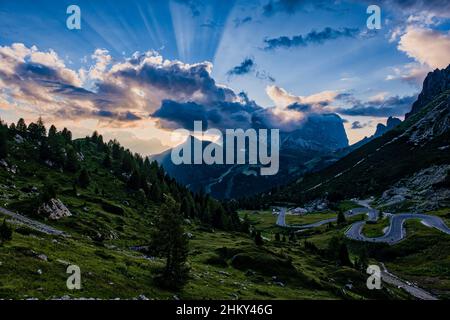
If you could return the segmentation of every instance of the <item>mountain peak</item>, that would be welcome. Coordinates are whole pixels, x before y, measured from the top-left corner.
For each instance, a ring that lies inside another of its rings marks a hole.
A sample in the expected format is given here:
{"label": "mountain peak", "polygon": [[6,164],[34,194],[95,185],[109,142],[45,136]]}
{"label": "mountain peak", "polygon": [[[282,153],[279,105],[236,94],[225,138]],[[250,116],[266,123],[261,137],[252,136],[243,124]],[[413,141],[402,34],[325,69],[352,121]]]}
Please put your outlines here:
{"label": "mountain peak", "polygon": [[450,65],[443,69],[437,69],[432,72],[428,73],[428,74],[424,81],[422,91],[419,95],[417,101],[413,105],[411,111],[405,115],[405,119],[420,111],[423,107],[433,100],[438,95],[450,89]]}

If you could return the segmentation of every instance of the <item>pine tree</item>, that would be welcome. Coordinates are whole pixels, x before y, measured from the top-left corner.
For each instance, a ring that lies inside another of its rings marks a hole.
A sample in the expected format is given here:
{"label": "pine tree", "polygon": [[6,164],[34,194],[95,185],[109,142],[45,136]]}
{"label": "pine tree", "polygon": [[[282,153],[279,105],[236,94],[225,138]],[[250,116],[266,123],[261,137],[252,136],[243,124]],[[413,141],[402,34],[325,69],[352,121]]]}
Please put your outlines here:
{"label": "pine tree", "polygon": [[66,158],[65,165],[65,169],[71,172],[75,172],[78,170],[79,166],[79,162],[77,154],[75,150],[71,145],[67,145],[66,150],[67,155]]}
{"label": "pine tree", "polygon": [[133,190],[137,190],[139,189],[141,184],[141,180],[138,172],[136,171],[138,170],[134,170],[129,179],[127,184],[129,188]]}
{"label": "pine tree", "polygon": [[37,128],[37,133],[39,138],[46,136],[46,129],[43,121],[41,117],[39,117],[36,124]]}
{"label": "pine tree", "polygon": [[50,129],[49,127],[48,138],[50,139],[54,139],[56,137],[57,133],[57,128],[53,125],[51,125]]}
{"label": "pine tree", "polygon": [[340,210],[338,211],[337,220],[337,224],[343,224],[347,221],[346,220],[345,216],[342,210]]}
{"label": "pine tree", "polygon": [[182,201],[181,208],[180,210],[182,214],[183,214],[185,218],[190,218],[191,216],[191,208],[187,198],[188,197],[184,197]]}
{"label": "pine tree", "polygon": [[248,214],[245,214],[244,219],[243,217],[243,221],[241,225],[241,231],[247,234],[249,233],[250,229],[250,222],[248,216]]}
{"label": "pine tree", "polygon": [[12,236],[13,232],[12,228],[8,225],[5,218],[3,221],[2,225],[0,225],[0,243],[3,244],[4,242],[12,240]]}
{"label": "pine tree", "polygon": [[65,127],[61,133],[66,143],[71,143],[72,141],[72,135],[71,131],[70,131],[66,128]]}
{"label": "pine tree", "polygon": [[78,179],[78,183],[82,188],[86,188],[89,186],[90,182],[90,177],[88,171],[87,172],[86,168],[83,168],[80,173]]}
{"label": "pine tree", "polygon": [[186,283],[188,275],[188,268],[186,265],[188,254],[188,239],[184,232],[182,224],[182,217],[180,213],[180,208],[173,198],[166,196],[165,201],[160,208],[155,225],[156,227],[151,236],[151,242],[152,246],[159,255],[166,259],[165,267],[161,274],[156,279],[159,284],[166,288],[180,289]]}
{"label": "pine tree", "polygon": [[104,167],[109,169],[110,168],[112,167],[112,163],[111,158],[109,152],[107,152],[104,158],[102,163]]}
{"label": "pine tree", "polygon": [[54,184],[47,180],[45,181],[44,182],[43,191],[41,194],[41,203],[46,203],[50,201],[52,199],[56,198],[57,194],[57,188]]}
{"label": "pine tree", "polygon": [[340,265],[345,266],[352,266],[352,264],[349,257],[349,254],[347,246],[345,243],[346,242],[342,242],[340,246],[339,253],[338,257]]}
{"label": "pine tree", "polygon": [[275,235],[275,241],[279,242],[281,239],[280,235],[281,234],[277,233]]}
{"label": "pine tree", "polygon": [[20,118],[17,123],[16,130],[23,136],[25,136],[27,132],[27,126],[23,118]]}
{"label": "pine tree", "polygon": [[154,182],[150,188],[150,197],[153,201],[157,202],[161,201],[162,196],[162,192],[160,187],[158,183],[156,181],[155,184]]}
{"label": "pine tree", "polygon": [[261,234],[261,232],[259,231],[257,232],[256,233],[254,240],[256,245],[259,246],[263,245],[263,240]]}
{"label": "pine tree", "polygon": [[4,126],[0,127],[0,159],[3,159],[7,157],[8,149],[8,139],[7,130],[6,130],[2,127]]}

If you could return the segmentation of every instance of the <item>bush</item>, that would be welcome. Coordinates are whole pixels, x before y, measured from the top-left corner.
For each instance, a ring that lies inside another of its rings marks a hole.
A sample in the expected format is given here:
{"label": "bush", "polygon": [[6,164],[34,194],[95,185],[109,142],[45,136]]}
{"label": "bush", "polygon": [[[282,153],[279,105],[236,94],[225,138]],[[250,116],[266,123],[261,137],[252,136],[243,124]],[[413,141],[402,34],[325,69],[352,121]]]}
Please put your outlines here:
{"label": "bush", "polygon": [[2,225],[0,225],[0,243],[3,244],[4,242],[12,240],[13,229],[12,231],[12,229],[6,221],[6,217],[3,221]]}
{"label": "bush", "polygon": [[290,260],[278,257],[269,253],[263,252],[250,252],[246,253],[240,253],[235,255],[231,260],[232,266],[237,269],[242,270],[246,270],[251,269],[265,275],[272,276],[276,274],[285,275],[291,274],[296,274],[297,271]]}
{"label": "bush", "polygon": [[102,202],[102,204],[101,205],[103,210],[110,213],[119,215],[123,215],[124,213],[124,209],[116,205],[106,202]]}

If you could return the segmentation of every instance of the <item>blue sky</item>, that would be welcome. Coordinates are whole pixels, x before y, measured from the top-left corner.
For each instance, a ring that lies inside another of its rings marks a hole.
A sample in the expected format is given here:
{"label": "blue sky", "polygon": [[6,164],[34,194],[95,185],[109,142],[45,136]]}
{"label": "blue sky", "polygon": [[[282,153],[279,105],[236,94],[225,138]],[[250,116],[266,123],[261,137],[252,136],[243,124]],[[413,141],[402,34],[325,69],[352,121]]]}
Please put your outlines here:
{"label": "blue sky", "polygon": [[[368,1],[248,0],[172,0],[58,1],[2,0],[0,4],[0,44],[4,52],[19,56],[25,49],[29,50],[21,64],[39,63],[57,72],[60,77],[52,79],[51,87],[39,77],[29,77],[26,84],[52,105],[62,101],[73,111],[47,109],[36,105],[40,99],[30,96],[14,79],[3,74],[3,88],[0,84],[0,117],[10,122],[22,115],[31,120],[38,114],[70,127],[81,135],[96,128],[109,136],[120,137],[139,151],[146,153],[158,151],[165,145],[170,145],[169,135],[163,130],[176,127],[167,119],[156,119],[157,111],[165,98],[180,104],[173,108],[187,107],[187,102],[196,102],[195,109],[225,115],[224,104],[235,103],[245,110],[244,118],[251,112],[263,113],[258,108],[280,108],[280,128],[293,116],[284,109],[288,103],[308,103],[315,112],[338,112],[346,121],[345,127],[352,143],[373,132],[377,124],[391,115],[401,116],[420,89],[420,84],[427,72],[437,67],[442,68],[450,63],[449,27],[450,7],[447,1],[373,1],[381,7],[382,23],[380,30],[368,30],[366,25]],[[151,51],[154,58],[140,58],[139,68],[146,70],[145,74],[133,66],[119,74],[130,82],[131,72],[137,77],[134,86],[122,91],[111,87],[124,80],[111,71],[126,60]],[[66,26],[66,9],[73,3],[81,8],[81,30],[69,30]],[[246,105],[238,95],[244,91],[257,107]],[[200,88],[184,92],[183,81]],[[280,43],[282,36],[286,45],[270,47],[270,43]],[[134,97],[138,97],[133,106],[125,106]],[[167,67],[169,62],[180,61],[179,65]],[[8,51],[16,43],[25,46]],[[123,99],[123,104],[104,103]],[[125,92],[132,90],[136,95],[131,98]],[[352,129],[355,120],[362,125]],[[0,69],[8,70],[5,60]],[[431,45],[436,54],[427,52]],[[233,125],[232,118],[226,118],[229,125]],[[69,103],[75,100],[79,102],[75,106]],[[155,68],[144,68],[149,63]],[[37,69],[21,68],[28,71]]]}

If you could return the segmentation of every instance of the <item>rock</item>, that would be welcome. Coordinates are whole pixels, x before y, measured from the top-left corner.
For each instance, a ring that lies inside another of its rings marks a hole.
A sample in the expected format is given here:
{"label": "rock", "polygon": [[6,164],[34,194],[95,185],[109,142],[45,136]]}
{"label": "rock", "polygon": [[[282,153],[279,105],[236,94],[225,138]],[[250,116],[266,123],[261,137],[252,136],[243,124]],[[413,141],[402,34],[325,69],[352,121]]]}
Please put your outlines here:
{"label": "rock", "polygon": [[437,209],[441,206],[447,206],[450,198],[450,189],[439,187],[439,184],[442,183],[450,172],[450,165],[442,165],[440,166],[433,166],[419,171],[412,175],[401,180],[387,190],[383,192],[382,196],[377,202],[377,204],[394,210],[400,208],[404,211],[406,203],[411,210],[420,211],[428,211]]}
{"label": "rock", "polygon": [[59,263],[60,263],[67,266],[70,265],[71,265],[71,263],[67,261],[60,259],[55,260]]}
{"label": "rock", "polygon": [[192,239],[194,237],[193,234],[188,232],[189,233],[185,233],[185,234],[188,239]]}
{"label": "rock", "polygon": [[181,299],[176,295],[173,295],[173,299],[178,301],[179,300]]}
{"label": "rock", "polygon": [[24,142],[24,139],[21,135],[17,134],[16,135],[14,138],[15,142],[18,144],[20,144]]}
{"label": "rock", "polygon": [[38,214],[43,215],[47,217],[51,220],[58,220],[62,218],[72,216],[71,212],[68,209],[59,199],[52,199],[46,203],[42,204],[38,209]]}
{"label": "rock", "polygon": [[139,295],[137,299],[140,300],[149,300],[145,295],[141,294],[142,295]]}
{"label": "rock", "polygon": [[47,160],[44,162],[47,166],[52,167],[54,166],[54,163],[52,161],[48,160]]}
{"label": "rock", "polygon": [[227,272],[221,270],[217,272],[219,273],[219,274],[227,276],[227,277],[231,275]]}
{"label": "rock", "polygon": [[423,90],[419,95],[416,102],[414,102],[411,112],[406,114],[405,117],[406,119],[411,116],[417,113],[436,97],[450,88],[450,65],[445,69],[437,69],[434,71],[429,73],[425,79],[423,85]]}
{"label": "rock", "polygon": [[46,262],[48,261],[48,257],[44,254],[40,254],[36,256],[38,257],[37,258],[43,261],[47,261]]}

